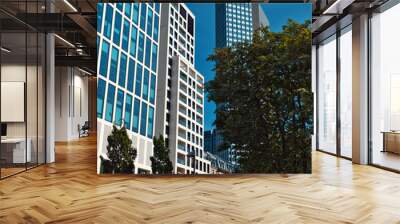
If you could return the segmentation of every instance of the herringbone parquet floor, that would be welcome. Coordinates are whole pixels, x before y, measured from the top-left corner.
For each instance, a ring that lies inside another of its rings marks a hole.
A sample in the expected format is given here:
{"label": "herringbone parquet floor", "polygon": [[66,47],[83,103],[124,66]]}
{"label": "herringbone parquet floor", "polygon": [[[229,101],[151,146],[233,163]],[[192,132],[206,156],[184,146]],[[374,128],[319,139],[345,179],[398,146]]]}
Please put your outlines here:
{"label": "herringbone parquet floor", "polygon": [[374,223],[400,223],[400,175],[372,167],[353,165],[348,161],[318,152],[313,153],[313,175],[251,175],[231,177],[145,177],[123,176],[96,176],[96,138],[87,138],[83,140],[66,144],[57,144],[57,163],[40,167],[7,179],[0,181],[0,223],[175,223]]}

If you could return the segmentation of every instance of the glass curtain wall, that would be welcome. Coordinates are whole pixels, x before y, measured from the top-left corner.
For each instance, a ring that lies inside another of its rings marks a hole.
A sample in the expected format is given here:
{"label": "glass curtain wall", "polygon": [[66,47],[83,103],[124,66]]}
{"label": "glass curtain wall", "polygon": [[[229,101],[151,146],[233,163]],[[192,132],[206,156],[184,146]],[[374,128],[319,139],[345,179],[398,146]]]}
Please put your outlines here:
{"label": "glass curtain wall", "polygon": [[349,158],[353,157],[352,156],[352,29],[351,25],[348,26],[340,31],[339,45],[339,49],[340,73],[340,155]]}
{"label": "glass curtain wall", "polygon": [[317,79],[318,97],[318,142],[317,149],[336,154],[337,143],[336,132],[337,134],[336,113],[336,97],[337,89],[336,84],[337,80],[336,63],[336,35],[334,35],[320,43],[317,51],[318,75]]}
{"label": "glass curtain wall", "polygon": [[316,79],[317,85],[317,112],[318,117],[317,130],[317,149],[326,152],[347,158],[352,158],[352,27],[351,24],[337,32],[339,36],[333,35],[320,43],[317,49],[317,75]]}
{"label": "glass curtain wall", "polygon": [[[43,33],[39,32],[25,23],[20,22],[27,13],[37,13],[43,10],[44,1],[1,1],[0,7],[5,10],[9,10],[17,14],[0,12],[0,45],[1,49],[0,64],[1,69],[0,78],[1,83],[0,88],[1,92],[0,103],[1,138],[0,151],[0,178],[4,178],[36,166],[45,162],[45,71],[44,67],[45,63],[45,37]],[[18,19],[10,15],[17,15]]]}
{"label": "glass curtain wall", "polygon": [[375,13],[371,19],[371,73],[370,86],[371,90],[370,105],[370,137],[372,142],[371,155],[371,161],[373,164],[396,170],[400,170],[400,67],[399,58],[400,46],[399,42],[400,38],[400,27],[397,25],[400,20],[400,3],[381,13]]}

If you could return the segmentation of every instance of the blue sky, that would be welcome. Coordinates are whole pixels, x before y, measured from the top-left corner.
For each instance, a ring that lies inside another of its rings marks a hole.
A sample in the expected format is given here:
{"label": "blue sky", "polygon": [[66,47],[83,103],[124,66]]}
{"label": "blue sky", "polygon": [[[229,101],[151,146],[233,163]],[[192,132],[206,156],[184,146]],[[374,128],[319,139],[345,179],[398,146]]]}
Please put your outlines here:
{"label": "blue sky", "polygon": [[[196,17],[196,25],[195,29],[196,34],[195,49],[195,67],[199,72],[205,76],[205,80],[206,82],[214,78],[215,74],[212,70],[215,64],[206,60],[208,55],[212,54],[213,50],[215,47],[215,3],[189,3],[187,4]],[[307,3],[303,4],[293,3],[269,3],[267,4],[263,4],[262,7],[270,22],[270,29],[273,31],[280,31],[282,27],[286,23],[289,18],[299,22],[303,22],[306,20],[311,20],[311,4]],[[213,123],[215,119],[215,113],[214,115],[215,105],[213,102],[208,102],[206,98],[205,103],[205,108],[204,113],[205,117],[204,122],[204,130],[209,130],[213,127]]]}

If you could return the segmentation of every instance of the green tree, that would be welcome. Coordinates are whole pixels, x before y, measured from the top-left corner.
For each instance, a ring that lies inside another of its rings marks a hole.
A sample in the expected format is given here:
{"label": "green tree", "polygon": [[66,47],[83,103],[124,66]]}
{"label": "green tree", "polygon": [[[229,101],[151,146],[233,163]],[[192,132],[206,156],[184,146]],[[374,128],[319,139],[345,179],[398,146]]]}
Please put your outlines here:
{"label": "green tree", "polygon": [[132,145],[132,141],[128,135],[125,127],[118,128],[114,125],[112,132],[107,138],[108,143],[107,148],[107,155],[109,159],[109,164],[113,173],[134,173],[135,165],[134,167],[134,162],[137,155],[137,151]]}
{"label": "green tree", "polygon": [[152,169],[153,174],[171,174],[173,170],[173,166],[171,161],[170,160],[169,155],[170,149],[166,146],[164,138],[161,134],[158,138],[156,137],[153,138],[153,142],[154,148],[153,147],[154,156],[150,157]]}
{"label": "green tree", "polygon": [[222,133],[224,140],[224,145],[234,147],[239,165],[239,172],[248,173],[311,173],[311,145],[312,123],[313,99],[311,89],[311,42],[310,21],[300,24],[289,20],[281,32],[272,32],[267,28],[258,29],[254,34],[252,42],[239,43],[231,47],[218,49],[207,59],[215,62],[216,78],[207,83],[206,88],[209,100],[213,101],[217,104],[215,125]]}

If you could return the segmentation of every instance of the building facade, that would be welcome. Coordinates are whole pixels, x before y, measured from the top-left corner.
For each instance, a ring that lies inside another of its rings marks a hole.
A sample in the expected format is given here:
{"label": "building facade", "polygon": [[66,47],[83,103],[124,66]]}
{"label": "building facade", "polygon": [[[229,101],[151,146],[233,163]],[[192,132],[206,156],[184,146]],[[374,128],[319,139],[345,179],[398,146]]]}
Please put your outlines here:
{"label": "building facade", "polygon": [[226,47],[238,42],[251,41],[254,30],[263,26],[269,26],[269,22],[260,4],[256,3],[217,3],[215,12],[216,24],[216,47],[221,48]]}
{"label": "building facade", "polygon": [[195,34],[194,36],[195,28],[194,26],[195,22],[195,17],[189,9],[184,4],[172,3],[170,4],[162,4],[161,10],[162,10],[161,26],[159,70],[160,75],[158,81],[157,105],[156,128],[156,134],[165,136],[168,141],[170,125],[169,124],[170,116],[172,81],[171,82],[172,71],[173,56],[178,55],[186,59],[192,67],[194,64],[194,48]]}
{"label": "building facade", "polygon": [[[150,158],[153,154],[153,144],[152,139],[154,135],[156,108],[156,97],[158,66],[160,4],[118,3],[99,3],[98,8],[98,27],[97,31],[98,51],[98,84],[97,107],[98,129],[98,156],[106,157],[107,136],[111,133],[113,125],[126,127],[135,147],[138,151],[135,163],[135,173],[151,173],[151,165]],[[98,158],[98,172],[101,163]]]}
{"label": "building facade", "polygon": [[179,55],[175,55],[172,60],[171,97],[171,102],[169,126],[169,140],[170,156],[174,166],[174,172],[180,174],[189,174],[194,172],[200,174],[210,173],[210,161],[207,160],[204,151],[203,129],[204,125],[204,93],[203,89],[204,83],[204,77],[198,72],[194,68],[188,61]]}
{"label": "building facade", "polygon": [[[193,172],[191,165],[196,167],[196,173],[207,173],[207,167],[210,164],[204,158],[203,147],[204,97],[203,88],[204,80],[203,76],[194,69],[195,56],[195,16],[185,4],[171,3],[169,4],[161,4],[160,56],[159,63],[159,74],[158,78],[156,128],[156,135],[163,135],[171,151],[170,158],[173,163],[175,173],[186,173]],[[195,154],[196,160],[195,165],[193,164],[188,156],[191,152]]]}
{"label": "building facade", "polygon": [[[194,168],[196,173],[207,173],[209,165],[203,152],[203,121],[204,95],[203,91],[204,79],[194,68],[195,16],[184,4],[110,3],[98,4],[98,97],[97,101],[98,133],[98,155],[106,159],[107,136],[111,134],[112,126],[126,127],[135,147],[138,151],[135,163],[135,173],[151,173],[151,163],[150,158],[153,154],[153,145],[152,138],[156,135],[163,135],[170,150],[170,158],[174,167],[174,173],[192,173]],[[185,95],[187,102],[182,104],[179,100],[181,95]],[[185,115],[177,112],[185,107]],[[181,74],[186,74],[186,80],[182,80]],[[183,92],[184,85],[187,90]],[[195,162],[190,161],[195,158]]]}
{"label": "building facade", "polygon": [[204,132],[204,149],[207,153],[207,157],[211,162],[211,166],[216,170],[220,172],[230,173],[234,172],[235,168],[235,163],[233,151],[234,150],[228,149],[223,150],[222,146],[223,142],[223,136],[218,130],[214,129],[210,130]]}

